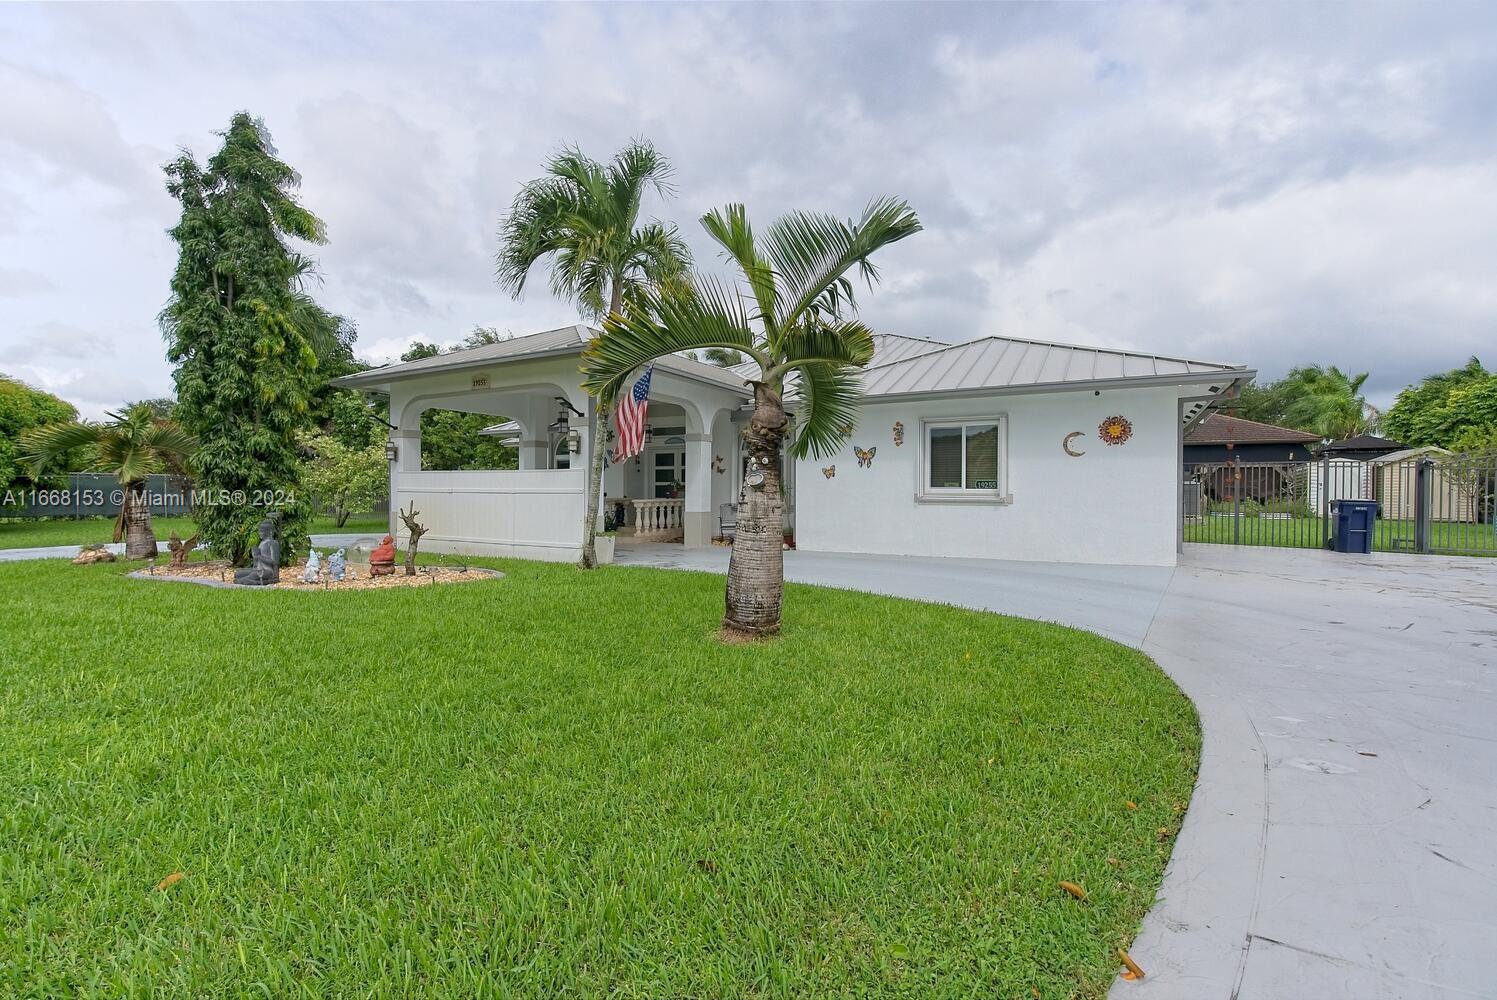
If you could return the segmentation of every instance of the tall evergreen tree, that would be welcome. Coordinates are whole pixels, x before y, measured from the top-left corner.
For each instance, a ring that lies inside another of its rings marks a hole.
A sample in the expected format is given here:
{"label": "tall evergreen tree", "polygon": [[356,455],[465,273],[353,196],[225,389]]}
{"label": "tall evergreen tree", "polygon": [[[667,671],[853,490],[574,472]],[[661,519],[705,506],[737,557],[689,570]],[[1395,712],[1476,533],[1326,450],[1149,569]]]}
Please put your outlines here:
{"label": "tall evergreen tree", "polygon": [[206,542],[219,554],[243,563],[253,543],[256,523],[271,513],[279,517],[285,558],[305,550],[310,504],[298,494],[298,433],[310,425],[320,355],[335,355],[339,321],[318,307],[304,289],[314,272],[313,262],[292,248],[288,240],[325,244],[325,225],[293,197],[300,176],[278,157],[263,123],[239,112],[223,134],[223,146],[203,168],[188,151],[166,166],[168,191],[181,203],[181,221],[169,232],[181,249],[168,303],[161,317],[175,376],[178,404],[175,416],[201,442],[194,464],[198,486],[213,502],[198,505],[194,514]]}

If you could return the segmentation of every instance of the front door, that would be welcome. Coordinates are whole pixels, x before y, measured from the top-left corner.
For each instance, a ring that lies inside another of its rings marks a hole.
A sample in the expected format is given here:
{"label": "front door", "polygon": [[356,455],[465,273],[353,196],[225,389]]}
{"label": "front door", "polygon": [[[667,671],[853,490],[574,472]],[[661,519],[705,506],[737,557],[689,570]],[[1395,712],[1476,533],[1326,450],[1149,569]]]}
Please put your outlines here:
{"label": "front door", "polygon": [[684,496],[685,472],[685,448],[662,448],[653,452],[652,463],[652,476],[650,497],[656,499],[668,498],[672,496]]}

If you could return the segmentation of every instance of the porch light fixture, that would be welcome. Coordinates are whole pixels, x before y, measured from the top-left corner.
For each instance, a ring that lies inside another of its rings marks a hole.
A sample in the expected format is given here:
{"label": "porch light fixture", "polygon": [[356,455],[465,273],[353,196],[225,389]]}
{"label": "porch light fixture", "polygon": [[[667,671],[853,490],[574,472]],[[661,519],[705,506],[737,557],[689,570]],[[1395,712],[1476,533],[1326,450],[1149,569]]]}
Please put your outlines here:
{"label": "porch light fixture", "polygon": [[574,456],[580,452],[580,434],[575,430],[569,430],[566,435],[567,450]]}
{"label": "porch light fixture", "polygon": [[398,446],[393,442],[387,442],[385,449],[385,456],[388,461],[392,463],[398,461]]}
{"label": "porch light fixture", "polygon": [[582,412],[570,404],[565,397],[557,396],[555,399],[559,406],[557,419],[549,427],[550,432],[556,435],[566,435],[570,433],[569,412],[579,417],[585,416]]}

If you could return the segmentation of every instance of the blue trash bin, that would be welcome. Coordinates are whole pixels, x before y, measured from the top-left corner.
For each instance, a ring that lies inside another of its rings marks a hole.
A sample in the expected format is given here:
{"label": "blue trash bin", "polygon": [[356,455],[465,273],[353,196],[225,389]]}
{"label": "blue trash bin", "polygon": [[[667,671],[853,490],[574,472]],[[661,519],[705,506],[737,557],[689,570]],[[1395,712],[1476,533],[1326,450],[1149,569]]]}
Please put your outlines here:
{"label": "blue trash bin", "polygon": [[1369,499],[1344,499],[1333,502],[1333,528],[1332,547],[1336,552],[1370,554],[1373,550],[1373,543],[1376,519],[1379,511],[1379,503]]}

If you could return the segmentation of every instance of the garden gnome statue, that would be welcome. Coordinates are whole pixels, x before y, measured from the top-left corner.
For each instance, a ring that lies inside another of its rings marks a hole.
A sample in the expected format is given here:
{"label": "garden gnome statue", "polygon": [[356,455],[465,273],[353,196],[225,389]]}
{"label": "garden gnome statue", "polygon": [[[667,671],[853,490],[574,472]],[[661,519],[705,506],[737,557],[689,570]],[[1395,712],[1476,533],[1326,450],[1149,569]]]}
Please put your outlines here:
{"label": "garden gnome statue", "polygon": [[341,582],[344,578],[346,566],[345,553],[344,548],[339,548],[328,558],[328,575],[333,582]]}
{"label": "garden gnome statue", "polygon": [[386,534],[379,545],[370,552],[370,570],[371,576],[394,575],[394,568],[396,548],[392,535]]}
{"label": "garden gnome statue", "polygon": [[260,540],[253,550],[251,566],[235,570],[234,579],[235,584],[253,586],[264,586],[279,582],[281,546],[274,536],[275,526],[273,520],[267,519],[260,523],[258,530]]}
{"label": "garden gnome statue", "polygon": [[319,553],[314,549],[312,549],[307,560],[302,576],[302,582],[307,583],[317,583],[319,580],[321,567]]}

